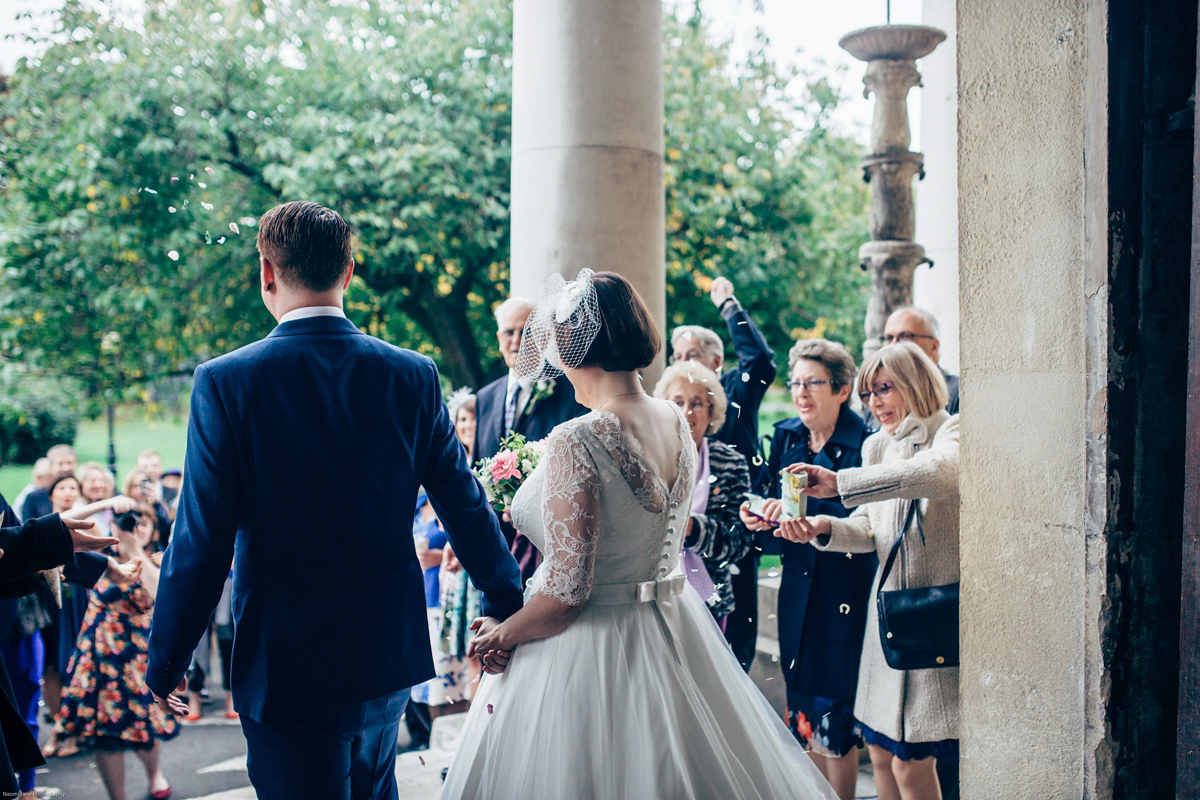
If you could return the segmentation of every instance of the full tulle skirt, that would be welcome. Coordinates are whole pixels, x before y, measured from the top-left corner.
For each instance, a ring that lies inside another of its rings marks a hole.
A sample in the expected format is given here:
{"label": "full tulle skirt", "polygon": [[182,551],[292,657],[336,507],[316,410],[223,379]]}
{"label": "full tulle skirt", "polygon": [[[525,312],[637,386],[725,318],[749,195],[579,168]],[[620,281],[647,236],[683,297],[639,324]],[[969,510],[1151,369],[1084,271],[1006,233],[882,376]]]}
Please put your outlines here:
{"label": "full tulle skirt", "polygon": [[833,791],[739,665],[699,596],[689,586],[679,595],[653,602],[587,606],[562,634],[518,646],[504,675],[483,677],[440,797],[497,800],[579,798],[626,800],[826,798],[836,800]]}

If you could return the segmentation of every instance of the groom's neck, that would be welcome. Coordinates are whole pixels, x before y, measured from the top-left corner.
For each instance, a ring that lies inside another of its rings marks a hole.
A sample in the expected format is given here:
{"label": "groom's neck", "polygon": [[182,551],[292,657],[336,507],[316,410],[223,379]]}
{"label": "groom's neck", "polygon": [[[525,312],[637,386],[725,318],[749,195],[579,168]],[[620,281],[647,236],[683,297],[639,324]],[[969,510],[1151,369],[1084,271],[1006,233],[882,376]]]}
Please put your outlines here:
{"label": "groom's neck", "polygon": [[330,306],[344,309],[343,300],[344,291],[340,284],[326,291],[318,292],[285,284],[276,286],[270,294],[264,297],[264,302],[272,316],[278,321],[286,314],[297,309],[318,306]]}

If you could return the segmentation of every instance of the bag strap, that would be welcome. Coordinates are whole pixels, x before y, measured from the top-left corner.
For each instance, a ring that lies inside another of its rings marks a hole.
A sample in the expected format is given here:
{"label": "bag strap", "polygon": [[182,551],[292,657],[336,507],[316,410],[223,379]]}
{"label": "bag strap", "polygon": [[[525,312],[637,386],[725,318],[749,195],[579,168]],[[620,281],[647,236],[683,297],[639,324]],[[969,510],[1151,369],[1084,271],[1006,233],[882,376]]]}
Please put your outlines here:
{"label": "bag strap", "polygon": [[889,576],[905,535],[911,526],[915,517],[918,529],[923,545],[925,540],[919,509],[919,499],[913,499],[910,506],[900,533],[892,547],[879,581],[877,592],[882,592],[884,584]]}

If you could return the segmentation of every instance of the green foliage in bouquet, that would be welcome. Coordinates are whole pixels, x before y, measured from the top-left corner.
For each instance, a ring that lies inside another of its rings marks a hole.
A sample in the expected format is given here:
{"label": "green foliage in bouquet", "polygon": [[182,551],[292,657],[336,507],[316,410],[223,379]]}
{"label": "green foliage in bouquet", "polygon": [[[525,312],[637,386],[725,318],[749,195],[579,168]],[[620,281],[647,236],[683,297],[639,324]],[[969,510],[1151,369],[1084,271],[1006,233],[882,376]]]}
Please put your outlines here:
{"label": "green foliage in bouquet", "polygon": [[545,451],[542,442],[528,442],[522,434],[514,432],[502,439],[499,450],[495,456],[481,460],[474,471],[482,484],[489,502],[498,514],[510,510],[516,492],[536,467]]}

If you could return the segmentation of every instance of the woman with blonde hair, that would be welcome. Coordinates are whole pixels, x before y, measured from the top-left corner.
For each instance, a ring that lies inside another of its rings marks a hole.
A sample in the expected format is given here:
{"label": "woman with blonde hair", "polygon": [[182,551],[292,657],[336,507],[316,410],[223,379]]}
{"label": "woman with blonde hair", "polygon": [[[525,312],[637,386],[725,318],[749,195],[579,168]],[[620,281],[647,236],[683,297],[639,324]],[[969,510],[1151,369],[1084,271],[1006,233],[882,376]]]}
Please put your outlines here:
{"label": "woman with blonde hair", "polygon": [[863,444],[863,466],[835,472],[815,465],[794,465],[788,469],[808,474],[808,495],[824,498],[838,497],[853,513],[844,519],[824,515],[783,521],[777,534],[793,542],[811,542],[820,549],[851,553],[875,553],[883,563],[911,519],[915,520],[892,570],[883,586],[877,573],[871,595],[854,709],[874,767],[876,785],[880,800],[936,800],[941,797],[936,771],[936,761],[958,762],[958,668],[952,667],[896,671],[886,662],[878,628],[877,591],[951,584],[959,581],[959,452],[958,417],[946,413],[947,385],[936,365],[913,343],[901,343],[881,348],[865,361],[857,381],[858,393],[882,427]]}

